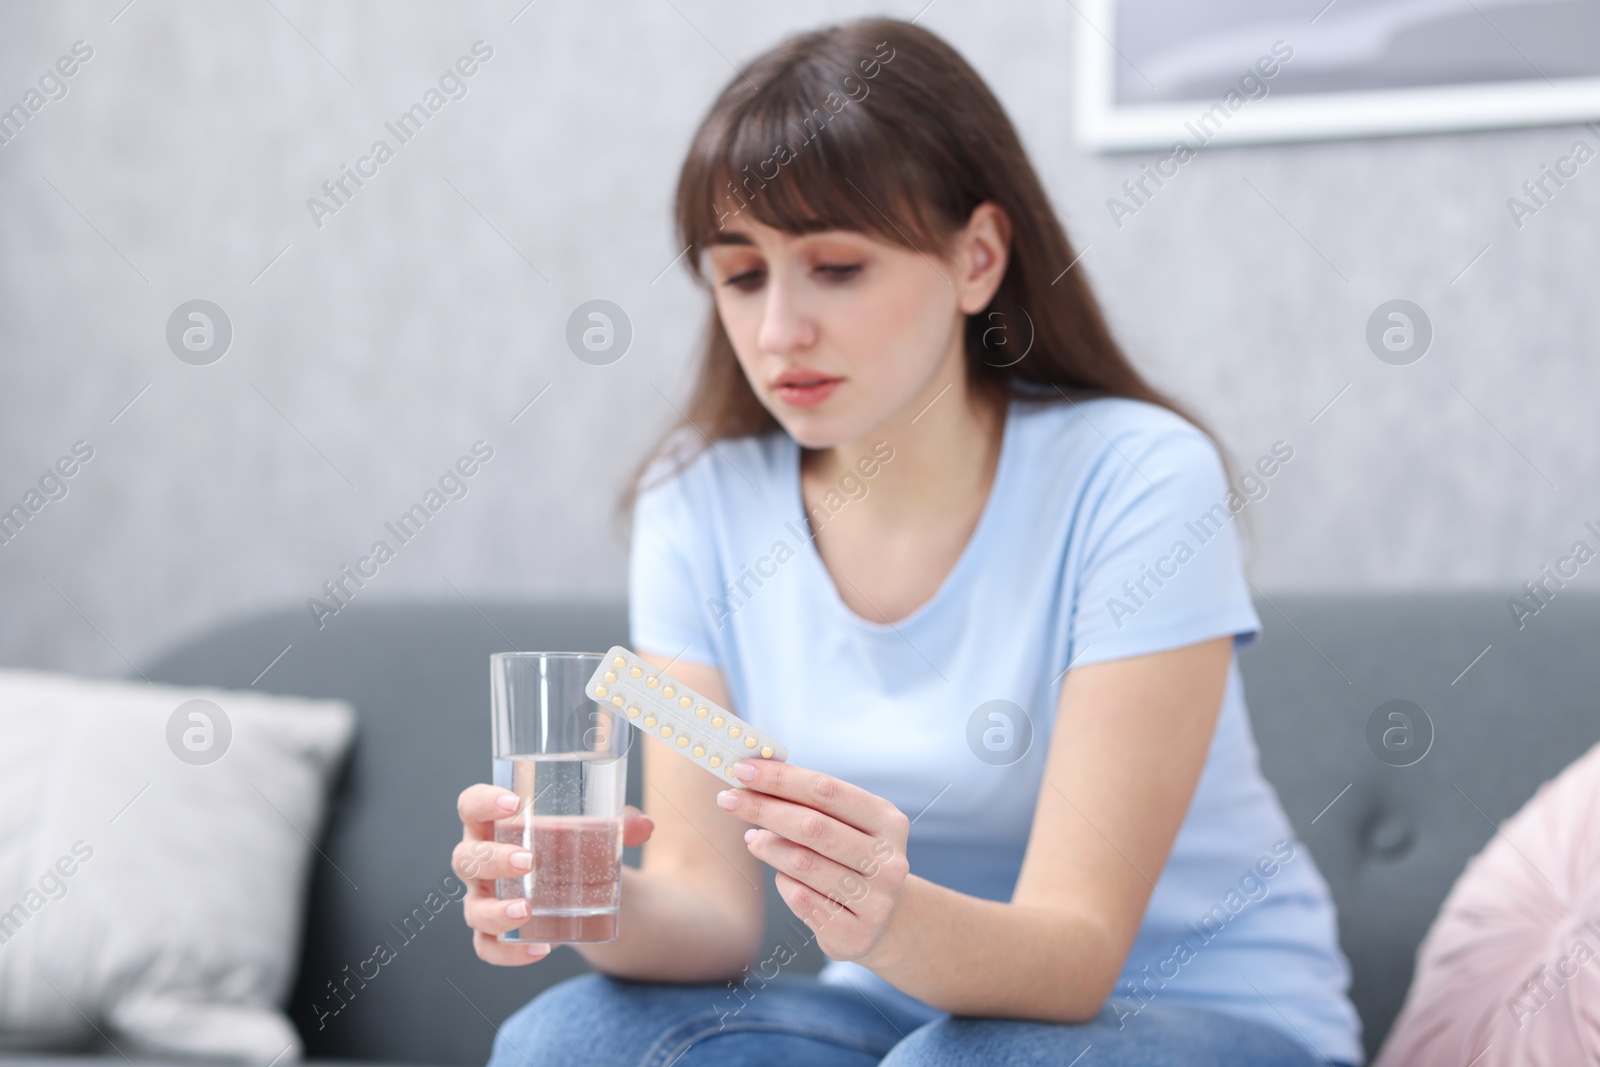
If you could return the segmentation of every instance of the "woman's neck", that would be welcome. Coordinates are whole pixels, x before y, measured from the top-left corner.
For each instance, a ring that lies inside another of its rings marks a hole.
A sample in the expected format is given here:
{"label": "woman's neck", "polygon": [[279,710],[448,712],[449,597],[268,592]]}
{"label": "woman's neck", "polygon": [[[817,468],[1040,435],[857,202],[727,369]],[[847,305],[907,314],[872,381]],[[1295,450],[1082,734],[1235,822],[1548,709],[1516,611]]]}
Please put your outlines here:
{"label": "woman's neck", "polygon": [[[964,511],[973,500],[985,501],[997,469],[1007,405],[973,395],[960,381],[927,401],[880,424],[876,430],[859,440],[803,454],[802,469],[813,486],[834,486],[849,472],[859,477],[876,464],[867,499],[876,522],[900,529],[950,510]],[[891,459],[885,460],[884,442],[893,449]]]}

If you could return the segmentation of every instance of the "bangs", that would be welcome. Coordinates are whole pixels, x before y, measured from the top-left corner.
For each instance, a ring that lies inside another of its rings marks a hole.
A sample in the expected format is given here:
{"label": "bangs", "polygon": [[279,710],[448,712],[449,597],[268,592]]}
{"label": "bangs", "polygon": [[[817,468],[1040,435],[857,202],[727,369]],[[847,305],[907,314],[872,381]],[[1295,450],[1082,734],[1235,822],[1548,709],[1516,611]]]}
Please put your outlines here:
{"label": "bangs", "polygon": [[754,221],[796,236],[827,230],[855,230],[916,251],[940,250],[955,225],[948,210],[939,211],[939,186],[927,165],[934,146],[913,143],[909,124],[896,124],[874,109],[880,100],[871,83],[854,76],[848,66],[836,71],[813,66],[789,68],[757,91],[741,80],[728,91],[745,90],[745,98],[712,110],[723,121],[702,127],[681,170],[677,200],[680,247],[688,245],[690,271],[702,278],[701,255],[737,220]]}

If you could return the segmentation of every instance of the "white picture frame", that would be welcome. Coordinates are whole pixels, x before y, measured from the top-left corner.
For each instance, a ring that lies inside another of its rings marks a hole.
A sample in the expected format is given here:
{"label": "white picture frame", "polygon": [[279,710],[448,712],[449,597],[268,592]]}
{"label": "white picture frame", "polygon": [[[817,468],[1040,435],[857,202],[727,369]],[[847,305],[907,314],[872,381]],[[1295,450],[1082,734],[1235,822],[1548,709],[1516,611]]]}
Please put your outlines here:
{"label": "white picture frame", "polygon": [[[1242,105],[1231,111],[1220,95],[1133,102],[1118,101],[1118,79],[1132,63],[1118,45],[1119,0],[1072,0],[1079,17],[1076,28],[1076,137],[1094,153],[1172,148],[1181,142],[1196,150],[1200,145],[1299,141],[1590,122],[1600,118],[1600,58],[1594,76],[1539,78],[1326,91],[1267,92],[1258,98],[1243,97]],[[1330,3],[1306,26],[1300,38],[1302,53],[1338,26],[1336,17],[1352,18]],[[1407,6],[1447,6],[1449,0],[1389,0],[1391,13]],[[1460,0],[1474,11],[1496,10],[1494,0]],[[1225,9],[1231,0],[1188,0],[1194,4],[1217,3]],[[1266,30],[1259,48],[1264,55],[1270,44]],[[1213,118],[1197,127],[1196,120],[1209,113]],[[1600,40],[1593,50],[1600,57]]]}

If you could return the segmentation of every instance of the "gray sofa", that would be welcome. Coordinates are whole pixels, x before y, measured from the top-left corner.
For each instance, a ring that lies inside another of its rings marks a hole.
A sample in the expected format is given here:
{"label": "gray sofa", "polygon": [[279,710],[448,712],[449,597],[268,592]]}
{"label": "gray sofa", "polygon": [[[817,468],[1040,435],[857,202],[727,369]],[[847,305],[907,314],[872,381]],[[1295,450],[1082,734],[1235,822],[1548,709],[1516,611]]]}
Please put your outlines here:
{"label": "gray sofa", "polygon": [[[1499,594],[1279,595],[1255,601],[1265,628],[1260,642],[1240,658],[1264,770],[1332,886],[1369,1054],[1377,1048],[1397,1012],[1411,976],[1415,948],[1464,863],[1537,788],[1599,739],[1600,598],[1572,590],[1518,628]],[[488,655],[504,649],[598,650],[627,641],[625,604],[439,603],[357,602],[317,629],[304,608],[289,608],[225,623],[174,649],[144,671],[152,680],[244,688],[289,644],[293,647],[255,684],[258,690],[349,699],[361,714],[357,744],[341,778],[310,892],[308,920],[291,1013],[304,1036],[308,1058],[474,1065],[485,1061],[498,1022],[542,989],[585,968],[567,948],[531,967],[500,970],[476,960],[457,906],[424,924],[403,922],[447,873],[451,846],[461,836],[453,801],[463,785],[486,779],[489,768]],[[1427,756],[1409,767],[1378,758],[1367,737],[1374,709],[1396,698],[1424,708],[1435,732]],[[401,948],[379,975],[340,1007],[327,990],[382,940]],[[822,959],[813,946],[794,971],[815,971]],[[638,759],[632,761],[629,801],[639,803]],[[786,913],[768,878],[772,922]]]}

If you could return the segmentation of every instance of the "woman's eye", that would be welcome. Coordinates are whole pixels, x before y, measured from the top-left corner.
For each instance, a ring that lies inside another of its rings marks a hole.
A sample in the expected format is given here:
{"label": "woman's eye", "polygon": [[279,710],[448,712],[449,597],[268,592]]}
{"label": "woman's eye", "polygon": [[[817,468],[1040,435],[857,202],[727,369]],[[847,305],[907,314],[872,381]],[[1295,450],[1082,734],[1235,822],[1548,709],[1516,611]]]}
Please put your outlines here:
{"label": "woman's eye", "polygon": [[[764,269],[757,268],[731,276],[724,281],[723,285],[747,291],[756,288],[764,278]],[[843,280],[855,276],[862,268],[862,264],[818,264],[814,270],[831,280]]]}
{"label": "woman's eye", "polygon": [[741,289],[749,289],[759,282],[762,272],[758,268],[731,277],[725,280],[723,284]]}

